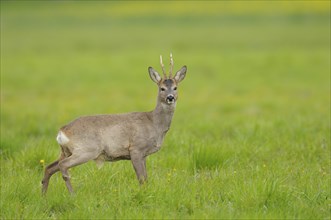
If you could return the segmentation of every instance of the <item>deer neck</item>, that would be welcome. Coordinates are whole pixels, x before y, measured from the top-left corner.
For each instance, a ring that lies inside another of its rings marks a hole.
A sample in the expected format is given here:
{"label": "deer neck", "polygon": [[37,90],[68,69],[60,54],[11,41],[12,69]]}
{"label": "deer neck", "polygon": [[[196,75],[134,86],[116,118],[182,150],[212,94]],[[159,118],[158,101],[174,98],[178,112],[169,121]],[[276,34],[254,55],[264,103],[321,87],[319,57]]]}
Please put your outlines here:
{"label": "deer neck", "polygon": [[153,115],[153,119],[154,127],[161,132],[165,132],[169,130],[173,116],[175,110],[176,104],[176,103],[169,105],[165,103],[162,102],[158,99],[156,107],[152,113]]}

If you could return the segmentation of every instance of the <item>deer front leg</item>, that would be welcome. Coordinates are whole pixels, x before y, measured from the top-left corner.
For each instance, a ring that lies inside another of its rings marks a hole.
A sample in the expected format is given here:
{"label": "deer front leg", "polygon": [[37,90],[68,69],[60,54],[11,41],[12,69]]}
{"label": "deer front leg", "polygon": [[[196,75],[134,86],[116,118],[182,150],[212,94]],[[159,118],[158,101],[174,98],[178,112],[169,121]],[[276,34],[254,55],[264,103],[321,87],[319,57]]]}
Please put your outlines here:
{"label": "deer front leg", "polygon": [[136,152],[133,152],[130,154],[132,163],[136,173],[137,178],[140,184],[142,184],[147,181],[146,163],[146,160],[144,156],[140,153]]}
{"label": "deer front leg", "polygon": [[147,170],[146,161],[146,157],[144,157],[144,174],[145,180],[146,182],[148,178],[147,175]]}

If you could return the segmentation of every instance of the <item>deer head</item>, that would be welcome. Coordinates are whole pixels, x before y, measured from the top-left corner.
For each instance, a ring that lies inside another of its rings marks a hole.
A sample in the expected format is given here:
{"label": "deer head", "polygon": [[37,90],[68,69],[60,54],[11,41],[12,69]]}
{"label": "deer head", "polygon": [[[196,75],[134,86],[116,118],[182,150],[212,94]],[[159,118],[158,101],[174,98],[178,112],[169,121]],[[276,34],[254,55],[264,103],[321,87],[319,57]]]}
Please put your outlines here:
{"label": "deer head", "polygon": [[148,68],[149,74],[151,79],[157,84],[159,88],[158,97],[159,101],[168,105],[172,105],[175,104],[178,97],[177,91],[177,87],[179,83],[180,82],[184,79],[186,74],[187,68],[186,66],[183,66],[180,70],[179,69],[173,77],[172,74],[174,64],[172,54],[170,54],[170,67],[169,76],[167,77],[162,59],[162,57],[160,54],[160,62],[163,74],[163,79],[160,75],[156,70],[151,67]]}

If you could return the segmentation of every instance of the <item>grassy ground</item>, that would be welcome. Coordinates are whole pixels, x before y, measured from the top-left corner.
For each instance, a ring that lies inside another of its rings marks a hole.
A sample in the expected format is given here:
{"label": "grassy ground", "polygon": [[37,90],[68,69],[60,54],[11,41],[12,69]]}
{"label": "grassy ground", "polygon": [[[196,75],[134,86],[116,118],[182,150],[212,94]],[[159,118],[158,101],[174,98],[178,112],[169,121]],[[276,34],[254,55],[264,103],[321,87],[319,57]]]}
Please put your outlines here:
{"label": "grassy ground", "polygon": [[[153,3],[85,2],[70,3],[60,2],[1,2],[1,219],[24,218],[54,219],[65,218],[186,218],[243,218],[330,219],[330,2],[249,2],[208,2]],[[43,174],[43,167],[56,159],[60,153],[55,138],[58,128],[79,115],[153,110],[156,100],[156,87],[149,78],[147,71],[148,65],[159,69],[158,56],[163,53],[164,60],[171,51],[174,55],[176,69],[185,64],[189,67],[187,76],[179,88],[179,99],[174,119],[161,151],[147,159],[149,183],[140,188],[129,160],[108,164],[98,170],[93,162],[72,169],[71,174],[76,196],[69,196],[60,174],[53,176],[46,199],[41,197],[41,181]]]}

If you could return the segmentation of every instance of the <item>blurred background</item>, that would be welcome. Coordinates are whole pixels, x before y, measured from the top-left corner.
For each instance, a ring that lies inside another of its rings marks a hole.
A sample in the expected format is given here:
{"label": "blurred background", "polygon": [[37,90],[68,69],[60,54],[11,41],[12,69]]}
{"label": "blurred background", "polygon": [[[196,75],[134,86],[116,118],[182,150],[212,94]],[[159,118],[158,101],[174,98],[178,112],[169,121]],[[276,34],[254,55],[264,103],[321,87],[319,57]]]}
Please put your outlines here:
{"label": "blurred background", "polygon": [[69,2],[61,1],[43,2],[39,1],[19,2],[3,1],[1,5],[1,111],[3,131],[10,133],[19,127],[15,121],[19,119],[30,125],[30,129],[22,129],[24,133],[34,132],[38,134],[55,133],[53,123],[49,128],[42,122],[51,120],[59,125],[78,115],[135,111],[146,111],[154,108],[157,93],[156,86],[150,81],[147,71],[148,65],[160,70],[159,55],[163,55],[165,63],[169,62],[169,53],[173,52],[176,70],[185,65],[189,66],[187,77],[180,87],[179,93],[180,97],[178,105],[181,116],[175,118],[200,133],[206,123],[211,130],[219,129],[218,123],[227,123],[229,116],[232,124],[245,122],[250,123],[258,118],[286,119],[299,114],[303,117],[311,115],[329,118],[330,102],[329,96],[330,84],[330,3],[326,1],[315,1],[229,2],[225,1],[215,2],[110,2],[106,1],[96,2],[89,1]]}
{"label": "blurred background", "polygon": [[[180,97],[179,106],[186,106],[184,111],[196,117],[214,117],[223,112],[245,111],[248,115],[260,114],[262,108],[278,110],[294,114],[298,111],[296,103],[308,101],[317,113],[328,110],[329,74],[330,23],[329,1],[268,2],[133,2],[57,2],[1,2],[1,46],[2,112],[5,121],[13,117],[14,113],[16,118],[27,112],[38,113],[38,118],[49,117],[50,111],[55,119],[59,115],[66,117],[83,114],[151,109],[155,104],[156,89],[147,76],[147,66],[159,69],[159,55],[162,54],[167,64],[170,51],[174,54],[175,68],[179,69],[183,64],[188,66],[188,76],[180,89]],[[286,108],[279,109],[278,102],[286,102]]]}

